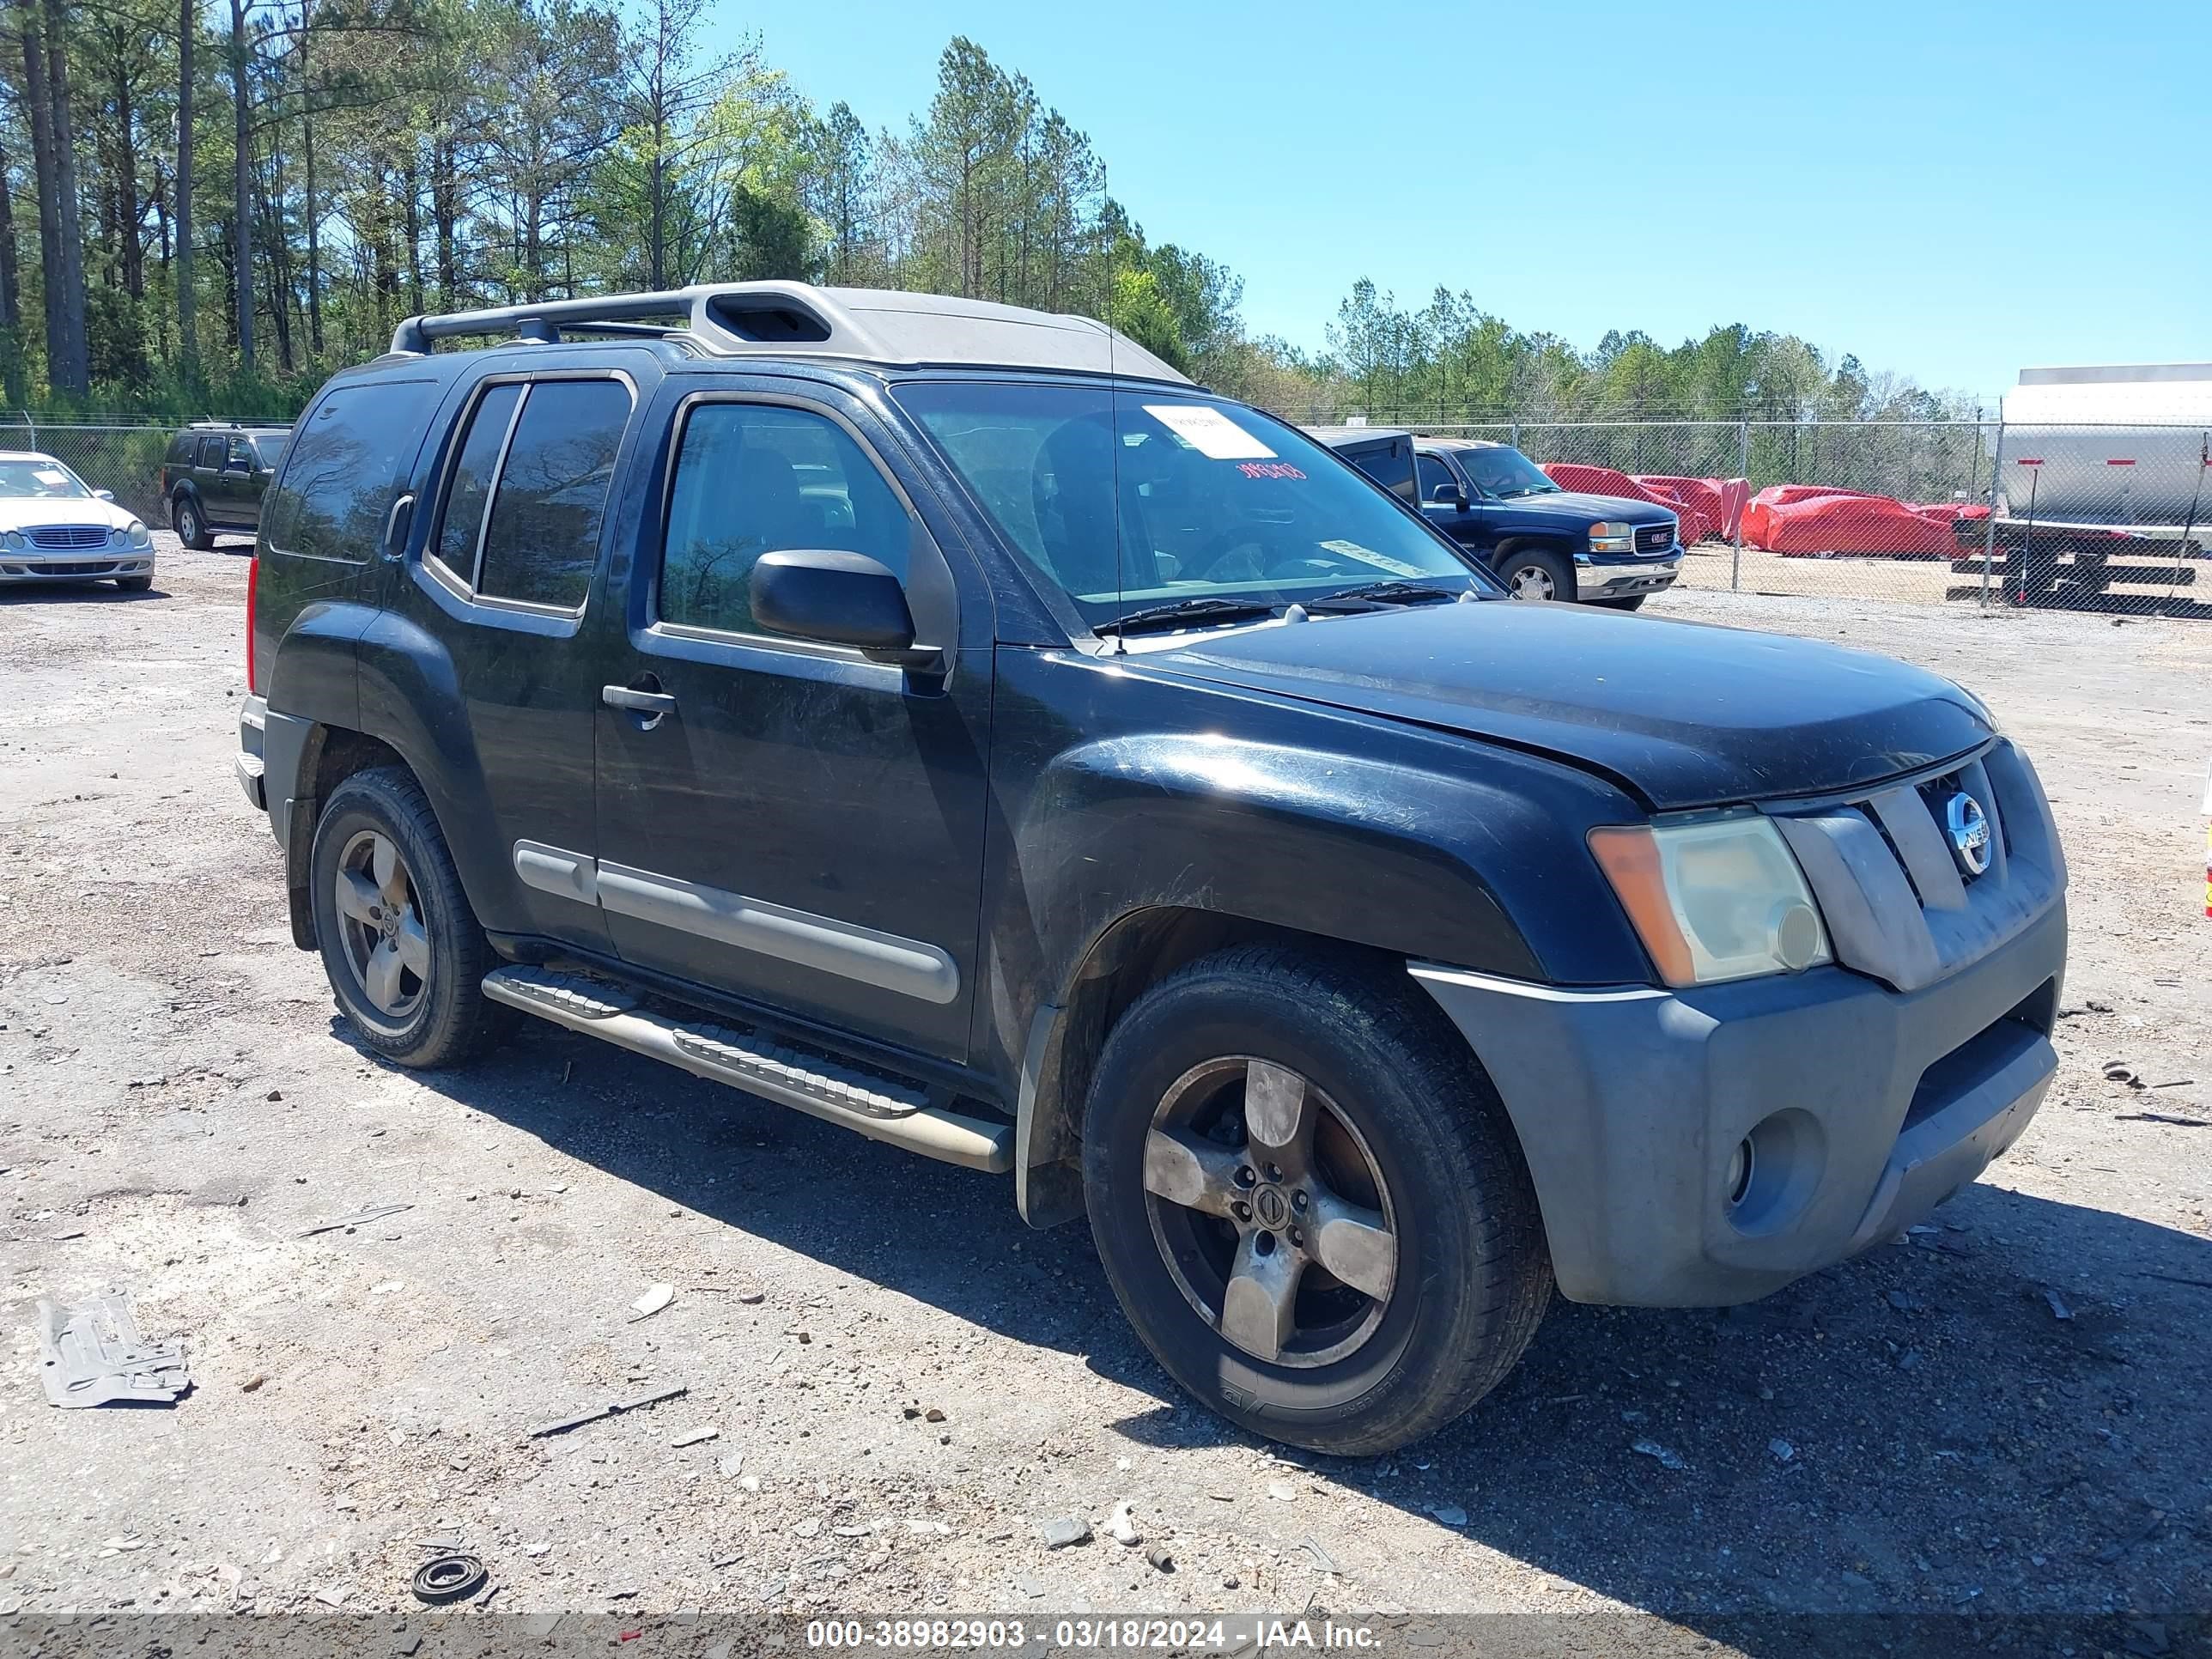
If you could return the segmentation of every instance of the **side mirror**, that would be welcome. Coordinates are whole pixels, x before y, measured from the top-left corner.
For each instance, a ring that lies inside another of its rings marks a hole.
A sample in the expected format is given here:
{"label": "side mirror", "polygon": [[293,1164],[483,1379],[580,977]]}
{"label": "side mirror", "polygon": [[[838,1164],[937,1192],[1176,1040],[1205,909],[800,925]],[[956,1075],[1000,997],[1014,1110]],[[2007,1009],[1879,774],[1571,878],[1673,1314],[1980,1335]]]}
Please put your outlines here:
{"label": "side mirror", "polygon": [[1460,510],[1466,510],[1470,503],[1467,487],[1462,483],[1454,481],[1436,486],[1431,495],[1431,503],[1452,507]]}
{"label": "side mirror", "polygon": [[902,584],[883,563],[865,555],[842,550],[792,550],[767,552],[755,563],[748,580],[752,617],[767,629],[799,638],[856,647],[871,659],[921,670],[942,666],[942,653],[933,647],[916,647],[914,623]]}
{"label": "side mirror", "polygon": [[103,501],[112,502],[115,499],[113,490],[100,489],[93,492],[94,498]]}

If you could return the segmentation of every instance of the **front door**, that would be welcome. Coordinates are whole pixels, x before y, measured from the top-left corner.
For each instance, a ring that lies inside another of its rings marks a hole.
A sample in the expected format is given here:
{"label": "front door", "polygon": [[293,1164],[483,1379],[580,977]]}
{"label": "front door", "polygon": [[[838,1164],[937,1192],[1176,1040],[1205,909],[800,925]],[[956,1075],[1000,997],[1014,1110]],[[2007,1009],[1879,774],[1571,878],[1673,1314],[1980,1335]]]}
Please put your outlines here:
{"label": "front door", "polygon": [[264,478],[260,471],[259,460],[249,439],[240,433],[228,437],[222,471],[222,504],[216,514],[224,524],[248,530],[258,527]]}
{"label": "front door", "polygon": [[1441,456],[1424,453],[1416,459],[1422,515],[1431,526],[1479,556],[1487,556],[1492,538],[1486,534],[1480,495]]}
{"label": "front door", "polygon": [[763,551],[828,548],[868,554],[902,576],[912,597],[953,592],[951,568],[912,505],[918,486],[872,414],[841,394],[811,386],[805,398],[774,392],[673,394],[667,461],[643,514],[623,640],[611,647],[597,744],[598,896],[617,950],[632,963],[956,1062],[965,1058],[976,962],[990,692],[989,639],[966,641],[949,676],[926,675],[769,632],[751,617],[747,579]]}

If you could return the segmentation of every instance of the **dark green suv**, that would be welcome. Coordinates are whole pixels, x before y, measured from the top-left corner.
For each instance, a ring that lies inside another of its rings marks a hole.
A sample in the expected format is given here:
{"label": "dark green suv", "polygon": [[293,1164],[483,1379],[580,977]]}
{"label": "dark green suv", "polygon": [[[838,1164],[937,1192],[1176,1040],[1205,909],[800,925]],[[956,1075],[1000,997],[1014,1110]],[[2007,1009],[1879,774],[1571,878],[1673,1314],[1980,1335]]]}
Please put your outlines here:
{"label": "dark green suv", "polygon": [[258,528],[262,498],[276,471],[290,435],[289,427],[277,424],[246,427],[234,423],[200,422],[173,436],[164,459],[159,481],[172,527],[186,547],[204,550],[212,547],[217,532],[236,532],[251,537]]}

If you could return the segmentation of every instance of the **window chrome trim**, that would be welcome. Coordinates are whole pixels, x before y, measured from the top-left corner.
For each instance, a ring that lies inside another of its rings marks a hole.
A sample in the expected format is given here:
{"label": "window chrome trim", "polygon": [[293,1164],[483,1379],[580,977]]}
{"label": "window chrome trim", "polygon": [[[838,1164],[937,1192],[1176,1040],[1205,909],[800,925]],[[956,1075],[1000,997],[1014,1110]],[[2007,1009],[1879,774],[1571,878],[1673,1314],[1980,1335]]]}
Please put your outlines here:
{"label": "window chrome trim", "polygon": [[[617,440],[617,475],[609,478],[600,529],[603,547],[620,471],[619,459],[641,407],[635,380],[627,371],[612,367],[568,369],[520,370],[488,374],[471,388],[466,408],[451,428],[459,435],[443,460],[437,483],[437,507],[422,545],[418,562],[459,599],[471,605],[534,615],[571,619],[580,618],[589,601],[589,581],[584,600],[573,606],[553,605],[483,592],[480,585],[490,521],[513,441],[535,386],[556,381],[611,380],[623,386],[630,403]],[[477,410],[492,388],[510,383],[524,388],[508,420],[489,482],[471,559],[471,575],[465,580],[450,568],[434,550],[444,527],[453,477]],[[596,580],[601,548],[594,547],[592,570]]]}
{"label": "window chrome trim", "polygon": [[673,410],[667,461],[662,478],[657,525],[657,550],[647,592],[642,633],[709,643],[738,643],[840,661],[875,664],[857,648],[779,635],[670,622],[660,617],[660,604],[674,488],[689,423],[699,407],[710,404],[737,404],[786,408],[828,419],[852,440],[866,460],[889,487],[906,513],[910,542],[916,531],[933,546],[935,542],[908,492],[885,463],[880,451],[846,415],[827,404],[793,393],[740,389],[724,391],[705,389],[684,393]]}

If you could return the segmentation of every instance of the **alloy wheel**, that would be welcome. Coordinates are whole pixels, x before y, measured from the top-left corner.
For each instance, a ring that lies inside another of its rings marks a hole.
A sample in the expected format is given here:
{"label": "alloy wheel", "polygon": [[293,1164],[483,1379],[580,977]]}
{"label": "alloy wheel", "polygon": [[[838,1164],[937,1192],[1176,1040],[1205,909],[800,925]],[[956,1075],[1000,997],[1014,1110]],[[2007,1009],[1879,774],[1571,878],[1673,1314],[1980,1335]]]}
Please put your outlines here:
{"label": "alloy wheel", "polygon": [[1539,566],[1529,563],[1513,570],[1508,580],[1512,596],[1517,599],[1553,601],[1557,596],[1556,586],[1550,573]]}
{"label": "alloy wheel", "polygon": [[1154,1240],[1173,1279],[1194,1310],[1234,1346],[1261,1361],[1288,1367],[1315,1367],[1340,1361],[1368,1340],[1381,1324],[1395,1285],[1400,1251],[1395,1211],[1374,1153],[1345,1113],[1310,1080],[1277,1062],[1243,1055],[1205,1062],[1178,1079],[1158,1107],[1144,1149],[1144,1182]]}
{"label": "alloy wheel", "polygon": [[427,990],[431,971],[430,944],[415,884],[394,841],[377,830],[362,830],[349,839],[337,864],[335,895],[343,952],[355,980],[373,1009],[395,1025],[404,1025],[416,1012]]}

